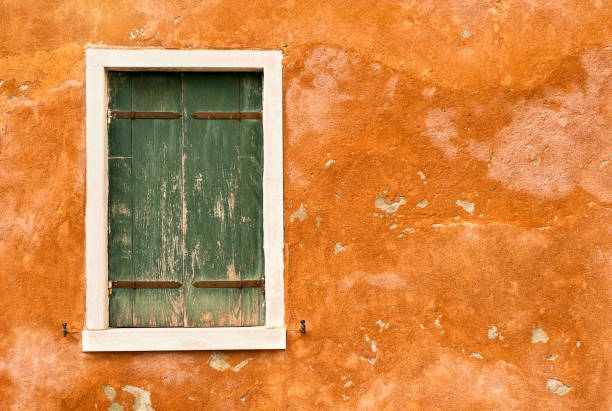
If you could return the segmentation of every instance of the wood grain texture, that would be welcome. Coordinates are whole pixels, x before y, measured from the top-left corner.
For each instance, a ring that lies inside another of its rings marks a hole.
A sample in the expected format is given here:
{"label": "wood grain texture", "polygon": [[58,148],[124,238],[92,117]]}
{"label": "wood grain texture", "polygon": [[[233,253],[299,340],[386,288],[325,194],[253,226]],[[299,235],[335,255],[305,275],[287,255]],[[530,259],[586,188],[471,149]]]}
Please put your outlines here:
{"label": "wood grain texture", "polygon": [[[108,131],[109,157],[127,157],[131,156],[131,128],[132,124],[130,119],[112,118]],[[129,73],[113,72],[109,72],[108,76],[109,98],[109,109],[114,110],[131,111],[131,76]]]}
{"label": "wood grain texture", "polygon": [[[113,167],[112,201],[130,203],[130,219],[110,213],[111,226],[118,225],[117,233],[130,231],[130,265],[125,260],[119,239],[109,245],[109,270],[117,273],[113,280],[132,281],[181,281],[183,286],[176,289],[116,289],[111,298],[111,326],[158,327],[177,327],[250,326],[263,324],[265,319],[265,298],[260,288],[197,288],[192,285],[194,281],[219,280],[262,280],[264,273],[262,204],[263,140],[261,120],[255,119],[196,119],[189,115],[198,112],[262,112],[262,90],[261,73],[116,73],[111,83],[111,101],[122,101],[121,107],[111,109],[133,112],[175,112],[183,114],[181,119],[113,119],[111,123],[125,120],[131,123],[130,147],[117,143],[120,163]],[[125,102],[125,84],[131,85],[131,106]],[[109,129],[109,138],[119,132]]]}
{"label": "wood grain texture", "polygon": [[[185,245],[186,252],[185,283],[190,284],[198,280],[238,279],[234,262],[235,233],[233,229],[238,217],[235,195],[238,181],[238,138],[241,123],[237,120],[200,120],[186,117],[184,154],[186,222]],[[185,73],[183,82],[185,107],[188,112],[205,111],[239,111],[239,86],[238,77],[230,73]],[[186,285],[186,326],[229,326],[240,325],[240,291],[229,289],[199,289]]]}
{"label": "wood grain texture", "polygon": [[[263,134],[262,123],[257,120],[242,120],[241,124],[239,165],[240,171],[240,183],[241,195],[239,199],[239,206],[241,215],[240,236],[240,252],[238,261],[239,273],[242,280],[264,279],[263,230]],[[262,111],[262,77],[260,73],[240,73],[240,110],[247,112]],[[243,326],[265,324],[265,295],[258,289],[241,289],[242,302],[241,313],[242,317],[241,322]]]}
{"label": "wood grain texture", "polygon": [[[108,130],[109,152],[108,168],[109,176],[108,211],[109,215],[108,236],[109,255],[108,257],[109,281],[132,280],[132,187],[131,164],[131,120],[117,119],[112,119]],[[109,326],[114,327],[132,327],[133,297],[134,291],[129,289],[122,289],[112,292],[109,298]],[[109,72],[109,109],[131,110],[131,79],[126,73]]]}
{"label": "wood grain texture", "polygon": [[[257,169],[260,155],[253,156],[251,142],[257,140],[251,131],[242,132],[243,125],[247,123],[261,124],[256,120],[237,120],[195,119],[186,116],[185,149],[185,193],[187,214],[185,239],[187,260],[185,270],[187,326],[239,326],[262,324],[260,297],[261,289],[197,289],[188,284],[198,280],[220,280],[261,279],[263,271],[258,272],[254,264],[249,265],[248,261],[256,255],[263,264],[263,250],[258,255],[257,248],[263,249],[263,236],[249,234],[261,223],[261,207],[256,198],[261,198],[261,169]],[[241,103],[242,82],[241,76],[233,73],[190,73],[184,75],[184,85],[185,107],[188,112],[235,112],[241,110],[242,106],[250,112],[262,108]],[[258,175],[259,184],[252,184],[251,174]],[[261,149],[262,141],[260,137],[257,141]],[[243,154],[243,140],[247,143]],[[251,212],[259,206],[258,212]]]}
{"label": "wood grain texture", "polygon": [[[137,119],[133,121],[133,142],[132,146],[133,166],[133,280],[170,280],[182,281],[182,228],[181,169],[181,119],[163,119],[159,120]],[[176,289],[143,289],[134,291],[133,326],[154,327],[183,326],[183,297],[182,288]],[[133,75],[132,111],[166,111],[179,112],[181,107],[180,73],[139,73]]]}

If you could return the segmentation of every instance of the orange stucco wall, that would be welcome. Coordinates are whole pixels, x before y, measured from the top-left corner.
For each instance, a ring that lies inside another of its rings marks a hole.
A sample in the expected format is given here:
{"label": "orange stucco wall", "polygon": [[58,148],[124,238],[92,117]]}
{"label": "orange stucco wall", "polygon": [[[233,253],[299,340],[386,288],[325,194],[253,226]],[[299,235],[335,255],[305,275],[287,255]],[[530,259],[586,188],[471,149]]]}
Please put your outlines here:
{"label": "orange stucco wall", "polygon": [[[610,0],[266,1],[40,1],[3,1],[0,8],[0,409],[201,409],[283,408],[294,409],[612,409],[612,235],[612,41]],[[96,46],[191,48],[275,48],[284,52],[285,255],[287,351],[270,352],[81,353],[80,332],[84,325],[85,48]],[[296,333],[301,318],[307,321],[308,334]],[[68,322],[69,336],[62,338],[62,321]]]}

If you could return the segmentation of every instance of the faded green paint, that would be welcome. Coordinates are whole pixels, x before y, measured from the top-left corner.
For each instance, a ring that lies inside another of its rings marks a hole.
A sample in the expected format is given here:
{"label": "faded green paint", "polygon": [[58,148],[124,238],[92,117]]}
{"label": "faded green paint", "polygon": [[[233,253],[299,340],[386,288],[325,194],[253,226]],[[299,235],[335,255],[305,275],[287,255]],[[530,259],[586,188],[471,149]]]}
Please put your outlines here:
{"label": "faded green paint", "polygon": [[[133,167],[132,177],[133,191],[133,272],[134,280],[170,280],[182,281],[182,255],[181,142],[181,119],[167,119],[159,120],[141,119],[133,121],[133,136],[132,145]],[[183,326],[183,293],[180,289],[139,289],[134,293],[133,326],[154,327]],[[180,111],[181,101],[180,85],[181,73],[147,73],[134,75],[132,82],[132,110],[137,111]]]}
{"label": "faded green paint", "polygon": [[[237,228],[240,234],[238,241],[240,251],[237,255],[237,269],[241,280],[260,279],[264,277],[263,232],[263,221],[262,217],[263,201],[262,195],[263,189],[262,182],[263,164],[262,127],[261,122],[254,120],[242,120],[241,124],[239,165],[240,171],[239,180],[240,194],[237,205],[240,211],[241,221]],[[265,323],[265,298],[260,289],[246,288],[241,290],[242,303],[241,320],[242,325],[256,325]]]}
{"label": "faded green paint", "polygon": [[[244,280],[255,279],[260,279],[264,277],[263,232],[263,220],[262,216],[263,204],[263,137],[262,122],[255,120],[241,120],[239,161],[240,177],[239,185],[241,194],[238,199],[238,205],[241,217],[239,245],[242,252],[238,256],[237,266],[240,278]],[[258,73],[241,73],[240,78],[240,111],[262,111],[262,76]],[[242,303],[241,317],[242,326],[265,324],[265,295],[258,289],[241,289]]]}
{"label": "faded green paint", "polygon": [[[113,110],[130,111],[132,104],[131,76],[126,73],[110,72],[108,77],[109,89],[110,93],[109,98],[109,108]],[[130,119],[112,119],[109,129],[109,157],[131,157],[131,129],[132,125]]]}
{"label": "faded green paint", "polygon": [[[109,280],[132,280],[132,185],[131,168],[132,164],[131,153],[131,119],[112,119],[109,128],[109,158],[108,162],[109,178],[109,231],[108,236],[109,258]],[[109,325],[116,327],[131,327],[133,323],[132,319],[134,290],[128,289],[116,289],[111,295],[109,301]],[[110,72],[109,77],[109,108],[117,110],[131,110],[131,77],[122,73]]]}
{"label": "faded green paint", "polygon": [[[121,120],[131,122],[131,135],[121,132],[127,128],[114,119],[109,128],[109,153],[124,160],[116,168],[109,192],[110,231],[121,233],[134,230],[130,240],[131,250],[126,258],[126,245],[109,235],[109,265],[111,279],[158,280],[177,280],[184,283],[180,289],[115,290],[111,296],[111,326],[246,326],[263,324],[265,317],[264,295],[260,289],[199,289],[192,286],[193,281],[218,279],[261,279],[264,274],[262,196],[263,146],[261,121],[255,120],[195,120],[190,115],[197,111],[262,111],[261,73],[126,73],[109,76],[111,108],[119,110],[181,112],[183,117],[175,120]],[[115,217],[111,208],[129,201],[131,219]],[[131,188],[123,184],[131,176]],[[132,323],[127,320],[130,308]]]}

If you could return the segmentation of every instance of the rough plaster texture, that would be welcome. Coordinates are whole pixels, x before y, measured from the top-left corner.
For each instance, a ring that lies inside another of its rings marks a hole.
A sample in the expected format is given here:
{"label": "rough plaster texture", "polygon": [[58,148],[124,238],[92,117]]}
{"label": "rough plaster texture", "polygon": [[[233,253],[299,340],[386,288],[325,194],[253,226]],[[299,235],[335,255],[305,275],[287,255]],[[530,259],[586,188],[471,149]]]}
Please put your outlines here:
{"label": "rough plaster texture", "polygon": [[[612,3],[606,0],[274,1],[57,1],[51,5],[25,0],[2,2],[0,33],[0,252],[3,285],[0,300],[0,409],[239,409],[244,408],[333,409],[611,409],[612,229],[612,77]],[[93,46],[192,48],[271,48],[284,52],[286,283],[286,320],[289,330],[287,351],[253,352],[81,353],[79,332],[84,323],[84,173],[84,49]],[[297,332],[301,318],[307,320],[307,335]],[[71,333],[63,339],[60,322],[67,321]]]}

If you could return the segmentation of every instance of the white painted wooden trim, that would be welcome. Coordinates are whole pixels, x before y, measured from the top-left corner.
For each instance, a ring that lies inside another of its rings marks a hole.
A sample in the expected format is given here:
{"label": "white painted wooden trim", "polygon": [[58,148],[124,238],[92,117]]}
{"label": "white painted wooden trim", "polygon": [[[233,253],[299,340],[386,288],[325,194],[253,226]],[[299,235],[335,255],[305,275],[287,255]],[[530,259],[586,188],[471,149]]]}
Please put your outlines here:
{"label": "white painted wooden trim", "polygon": [[246,327],[221,327],[219,328],[132,328],[83,331],[82,336],[82,348],[84,352],[105,351],[162,351],[185,350],[237,350],[260,349],[286,349],[286,332],[284,328]]}
{"label": "white painted wooden trim", "polygon": [[[283,210],[282,65],[282,52],[275,50],[175,50],[153,49],[86,49],[86,126],[87,140],[86,247],[86,320],[83,335],[83,351],[191,350],[224,349],[285,349],[283,257],[284,231]],[[264,327],[143,329],[139,328],[112,329],[108,327],[108,270],[107,241],[108,227],[107,204],[108,182],[107,157],[107,73],[109,69],[132,70],[202,71],[263,71],[263,131],[264,145],[263,206],[266,318]]]}
{"label": "white painted wooden trim", "polygon": [[92,331],[86,330],[82,333],[83,352],[108,351],[162,351],[185,350],[235,350],[258,349],[286,349],[286,332],[283,328],[247,327],[226,327],[222,328],[135,328],[96,330]]}

